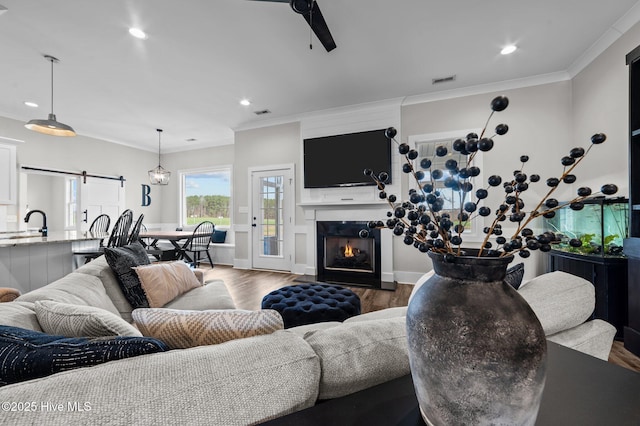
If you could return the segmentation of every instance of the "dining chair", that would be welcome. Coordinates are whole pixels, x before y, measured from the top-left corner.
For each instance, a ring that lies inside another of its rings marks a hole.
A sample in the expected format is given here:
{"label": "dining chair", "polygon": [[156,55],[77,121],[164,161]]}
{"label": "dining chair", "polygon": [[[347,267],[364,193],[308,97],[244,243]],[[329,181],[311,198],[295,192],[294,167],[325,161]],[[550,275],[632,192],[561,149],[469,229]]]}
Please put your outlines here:
{"label": "dining chair", "polygon": [[195,267],[199,266],[201,254],[205,252],[212,268],[214,265],[209,252],[209,247],[211,243],[211,239],[216,225],[209,221],[203,221],[193,230],[193,235],[189,241],[181,250],[180,257],[185,258],[185,252],[193,253],[193,263]]}
{"label": "dining chair", "polygon": [[[89,228],[88,232],[92,234],[104,233],[108,232],[110,226],[111,218],[106,214],[100,214],[94,219]],[[74,251],[73,254],[75,256],[85,256],[85,264],[87,261],[86,256],[96,252],[96,250],[92,250],[88,251],[87,250],[83,251]],[[104,238],[99,240],[99,247],[104,247]]]}
{"label": "dining chair", "polygon": [[142,225],[143,220],[144,218],[144,214],[140,214],[140,215],[131,229],[131,232],[130,232],[128,237],[127,244],[130,244],[136,241],[139,241],[139,236]]}
{"label": "dining chair", "polygon": [[[131,226],[133,214],[131,210],[127,209],[119,216],[115,223],[108,240],[106,247],[117,247],[125,245],[127,243]],[[73,255],[84,256],[86,264],[87,263],[103,254],[105,246],[101,244],[97,250],[79,251],[74,253]]]}
{"label": "dining chair", "polygon": [[119,247],[123,246],[127,244],[129,239],[129,231],[131,227],[133,220],[133,213],[130,209],[126,209],[120,216],[117,220],[108,241],[107,247]]}
{"label": "dining chair", "polygon": [[[110,226],[111,218],[106,214],[101,214],[96,217],[92,223],[89,228],[89,232],[93,234],[100,233],[104,233],[108,232]],[[99,241],[101,246],[102,246],[104,242],[103,239]]]}

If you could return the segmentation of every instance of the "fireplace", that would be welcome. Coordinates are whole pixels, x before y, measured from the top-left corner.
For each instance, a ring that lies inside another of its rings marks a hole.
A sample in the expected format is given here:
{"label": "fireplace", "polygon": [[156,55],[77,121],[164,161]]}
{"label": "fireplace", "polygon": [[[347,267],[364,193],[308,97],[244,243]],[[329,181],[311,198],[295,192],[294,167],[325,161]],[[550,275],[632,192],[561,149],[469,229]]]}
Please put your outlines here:
{"label": "fireplace", "polygon": [[371,230],[369,238],[359,238],[359,231],[367,226],[367,222],[355,221],[317,221],[317,277],[318,281],[382,288],[381,267],[380,230]]}

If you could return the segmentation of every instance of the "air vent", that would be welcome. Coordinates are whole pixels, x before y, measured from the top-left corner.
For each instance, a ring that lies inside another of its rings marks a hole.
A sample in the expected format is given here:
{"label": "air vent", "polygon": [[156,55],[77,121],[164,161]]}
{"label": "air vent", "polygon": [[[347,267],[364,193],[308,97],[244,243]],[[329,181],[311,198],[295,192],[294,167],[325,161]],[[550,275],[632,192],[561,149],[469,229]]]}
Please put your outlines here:
{"label": "air vent", "polygon": [[436,78],[432,79],[432,83],[433,85],[442,83],[455,81],[456,77],[456,75],[452,75],[450,76],[449,76],[441,78]]}
{"label": "air vent", "polygon": [[264,109],[265,110],[254,111],[255,114],[258,115],[270,114],[271,112],[270,110]]}

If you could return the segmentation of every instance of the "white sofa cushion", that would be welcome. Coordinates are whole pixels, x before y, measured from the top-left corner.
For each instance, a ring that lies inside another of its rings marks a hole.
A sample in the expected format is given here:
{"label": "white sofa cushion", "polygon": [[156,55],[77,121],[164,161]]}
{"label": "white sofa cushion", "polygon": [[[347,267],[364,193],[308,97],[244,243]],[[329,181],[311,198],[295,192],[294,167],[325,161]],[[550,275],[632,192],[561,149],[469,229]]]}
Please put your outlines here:
{"label": "white sofa cushion", "polygon": [[118,310],[107,295],[105,288],[99,278],[80,273],[73,272],[43,287],[24,294],[15,300],[20,301],[35,302],[39,300],[50,300],[77,305],[90,306],[100,308],[118,315]]}
{"label": "white sofa cushion", "polygon": [[105,256],[101,256],[78,268],[75,272],[91,276],[97,277],[102,283],[107,295],[114,305],[122,318],[132,323],[131,312],[133,308],[126,298],[113,272],[107,262]]}
{"label": "white sofa cushion", "polygon": [[398,307],[388,308],[380,310],[374,311],[359,315],[354,316],[349,318],[344,321],[344,323],[352,323],[375,320],[394,318],[402,317],[406,317],[407,309],[407,305],[402,307]]}
{"label": "white sofa cushion", "polygon": [[[223,425],[228,426],[258,424],[314,405],[318,394],[320,367],[316,354],[301,337],[287,331],[279,331],[270,335],[232,341],[222,344],[141,356],[55,374],[44,378],[0,387],[0,401],[47,401],[64,402],[64,411],[39,410],[27,413],[18,411],[2,413],[2,424],[60,424],[69,425],[110,424],[155,425]],[[67,401],[82,404],[88,401],[90,410],[67,412]]]}
{"label": "white sofa cushion", "polygon": [[14,302],[0,303],[0,325],[12,326],[41,332],[42,330],[37,319],[33,302],[28,302],[12,301]]}
{"label": "white sofa cushion", "polygon": [[35,311],[39,323],[45,333],[70,337],[92,337],[115,336],[130,336],[141,337],[142,335],[137,329],[116,314],[94,307],[68,304],[52,301],[43,300],[35,302]]}
{"label": "white sofa cushion", "polygon": [[560,271],[557,271],[541,275],[522,284],[517,292],[527,301],[539,319],[546,334],[548,336],[584,323],[593,313],[595,306],[595,290],[593,285],[585,279]]}
{"label": "white sofa cushion", "polygon": [[219,280],[208,281],[205,285],[193,289],[179,296],[175,299],[164,306],[166,308],[182,310],[186,309],[191,310],[235,309],[235,304],[226,287],[223,281]]}
{"label": "white sofa cushion", "polygon": [[304,337],[318,355],[322,370],[322,376],[320,382],[319,399],[327,399],[341,397],[378,384],[409,374],[408,349],[404,316],[391,319],[375,320],[358,322],[306,333]]}
{"label": "white sofa cushion", "polygon": [[548,336],[548,340],[576,350],[606,361],[608,360],[612,345],[616,332],[616,328],[612,325],[600,319],[596,319],[586,322],[576,327]]}

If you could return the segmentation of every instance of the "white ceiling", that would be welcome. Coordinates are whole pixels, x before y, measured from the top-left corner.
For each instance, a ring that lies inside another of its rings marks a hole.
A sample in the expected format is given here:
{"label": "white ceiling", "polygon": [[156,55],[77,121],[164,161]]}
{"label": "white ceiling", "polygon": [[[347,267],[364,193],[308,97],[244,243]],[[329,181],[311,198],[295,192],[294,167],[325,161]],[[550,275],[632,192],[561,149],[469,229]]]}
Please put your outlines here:
{"label": "white ceiling", "polygon": [[[50,111],[50,65],[41,55],[48,54],[61,59],[54,69],[54,111],[59,121],[74,127],[77,133],[153,151],[157,149],[157,127],[163,128],[163,151],[178,151],[233,142],[233,130],[309,112],[388,99],[437,92],[574,70],[600,46],[616,38],[639,18],[640,1],[634,0],[317,0],[338,47],[328,54],[314,36],[312,51],[309,47],[309,26],[284,3],[242,0],[144,0],[62,0],[0,0],[8,10],[0,16],[0,116],[23,120],[46,117]],[[138,40],[127,34],[130,26],[138,26],[147,32],[148,40]],[[520,49],[510,56],[499,55],[500,48],[514,42]],[[432,79],[456,74],[456,81],[433,86]],[[245,96],[254,103],[247,108],[238,103]],[[259,117],[253,112],[267,108],[273,113]],[[35,109],[23,105],[28,99],[41,105]]]}

